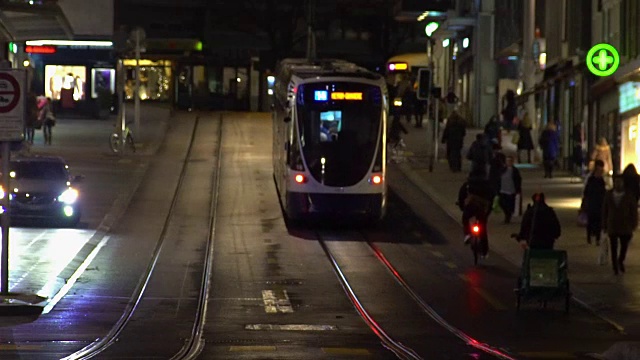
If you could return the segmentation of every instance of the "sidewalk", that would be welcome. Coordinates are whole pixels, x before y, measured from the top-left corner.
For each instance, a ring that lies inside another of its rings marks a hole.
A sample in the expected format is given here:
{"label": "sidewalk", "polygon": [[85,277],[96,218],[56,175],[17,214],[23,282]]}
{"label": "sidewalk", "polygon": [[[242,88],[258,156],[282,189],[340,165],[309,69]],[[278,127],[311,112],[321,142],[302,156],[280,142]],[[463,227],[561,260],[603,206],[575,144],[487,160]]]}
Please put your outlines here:
{"label": "sidewalk", "polygon": [[[630,315],[636,315],[640,310],[640,285],[640,251],[632,240],[625,264],[627,272],[617,277],[613,275],[611,265],[597,265],[599,247],[586,244],[586,229],[577,225],[577,212],[580,204],[583,185],[581,180],[570,176],[565,170],[556,170],[552,179],[543,179],[543,171],[538,165],[518,164],[523,180],[523,213],[534,192],[544,191],[548,205],[555,209],[562,225],[562,236],[556,243],[556,248],[568,250],[571,287],[575,298],[587,308],[612,322],[621,326],[631,325]],[[432,122],[428,121],[421,129],[407,124],[408,133],[403,136],[406,144],[405,159],[389,165],[400,170],[417,186],[430,197],[458,223],[460,219],[460,211],[455,204],[459,188],[464,181],[469,171],[469,161],[463,159],[463,172],[452,174],[445,159],[445,150],[443,144],[439,145],[439,158],[433,167],[433,172],[429,171],[429,160],[433,149],[432,134]],[[522,250],[509,235],[519,231],[521,217],[514,217],[511,224],[503,224],[503,215],[499,213],[491,216],[489,224],[490,252],[505,258],[517,268],[521,266]],[[468,128],[463,151],[463,158],[475,136],[481,130]],[[511,135],[503,136],[503,148],[506,155],[515,154],[515,145],[511,144]],[[461,234],[446,234],[448,238],[458,240],[462,247],[462,238]],[[640,234],[637,230],[633,238],[638,239]],[[637,318],[631,319],[637,323]]]}

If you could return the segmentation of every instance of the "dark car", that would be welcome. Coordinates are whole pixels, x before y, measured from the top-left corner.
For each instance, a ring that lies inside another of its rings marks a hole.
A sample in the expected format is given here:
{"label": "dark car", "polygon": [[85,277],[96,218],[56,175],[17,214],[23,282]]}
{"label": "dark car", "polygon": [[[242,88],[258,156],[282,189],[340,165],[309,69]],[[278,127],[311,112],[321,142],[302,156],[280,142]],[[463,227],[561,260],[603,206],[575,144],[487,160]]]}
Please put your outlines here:
{"label": "dark car", "polygon": [[[71,186],[81,180],[81,176],[72,177],[69,172],[67,164],[62,158],[53,156],[29,156],[12,159],[10,163],[10,189],[9,193],[10,205],[10,215],[12,219],[52,220],[67,226],[74,226],[79,222],[81,215],[79,190]],[[0,196],[4,197],[7,192],[1,191]]]}

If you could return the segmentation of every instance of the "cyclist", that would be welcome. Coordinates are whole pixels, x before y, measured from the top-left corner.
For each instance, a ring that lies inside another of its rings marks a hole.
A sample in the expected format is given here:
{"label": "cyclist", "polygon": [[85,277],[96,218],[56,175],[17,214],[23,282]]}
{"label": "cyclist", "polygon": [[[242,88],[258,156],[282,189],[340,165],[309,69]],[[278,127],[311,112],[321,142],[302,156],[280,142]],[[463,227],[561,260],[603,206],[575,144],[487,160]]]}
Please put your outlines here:
{"label": "cyclist", "polygon": [[540,192],[532,195],[533,204],[529,204],[523,216],[519,233],[514,236],[521,244],[524,248],[528,247],[534,249],[543,249],[552,250],[556,239],[560,237],[561,233],[561,226],[558,218],[553,208],[546,204],[544,193]]}
{"label": "cyclist", "polygon": [[491,209],[492,201],[495,194],[492,186],[487,178],[486,174],[482,169],[478,169],[471,172],[468,179],[461,187],[458,196],[458,205],[462,211],[462,222],[465,246],[470,242],[471,235],[471,228],[470,219],[475,218],[480,227],[480,253],[482,257],[486,257],[489,249],[488,242],[487,222]]}

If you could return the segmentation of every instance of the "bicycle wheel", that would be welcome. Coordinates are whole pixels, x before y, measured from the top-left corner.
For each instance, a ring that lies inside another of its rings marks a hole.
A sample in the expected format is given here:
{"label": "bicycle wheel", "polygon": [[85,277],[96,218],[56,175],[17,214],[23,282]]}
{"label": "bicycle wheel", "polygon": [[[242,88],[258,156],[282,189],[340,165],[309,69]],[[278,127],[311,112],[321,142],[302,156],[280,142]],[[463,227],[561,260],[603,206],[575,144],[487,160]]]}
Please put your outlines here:
{"label": "bicycle wheel", "polygon": [[134,141],[132,135],[129,133],[128,132],[126,139],[126,143],[132,152],[135,153],[136,151],[136,149]]}
{"label": "bicycle wheel", "polygon": [[112,151],[112,152],[117,153],[120,151],[120,138],[119,134],[115,133],[113,133],[110,135],[109,144]]}
{"label": "bicycle wheel", "polygon": [[475,265],[479,264],[478,263],[479,247],[479,243],[478,239],[474,236],[471,241],[471,250],[473,254],[474,264]]}

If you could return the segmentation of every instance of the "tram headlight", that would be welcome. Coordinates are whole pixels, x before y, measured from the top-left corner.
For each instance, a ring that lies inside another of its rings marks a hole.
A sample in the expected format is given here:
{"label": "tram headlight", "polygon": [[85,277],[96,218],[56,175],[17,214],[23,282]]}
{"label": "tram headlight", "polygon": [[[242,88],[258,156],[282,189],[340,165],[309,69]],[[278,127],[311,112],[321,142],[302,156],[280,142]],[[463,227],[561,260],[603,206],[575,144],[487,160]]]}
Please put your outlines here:
{"label": "tram headlight", "polygon": [[302,184],[307,182],[307,178],[302,174],[296,174],[294,177],[295,182],[299,184]]}
{"label": "tram headlight", "polygon": [[393,102],[393,105],[396,107],[402,107],[403,103],[401,98],[395,98]]}
{"label": "tram headlight", "polygon": [[373,174],[369,180],[369,184],[370,183],[374,185],[378,185],[382,184],[383,180],[382,176],[378,174]]}

